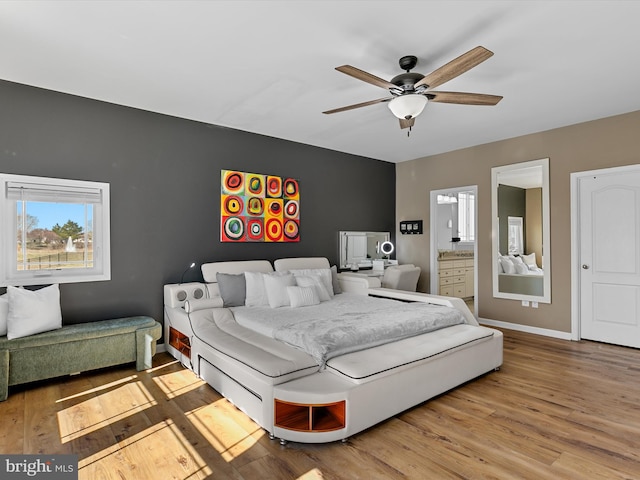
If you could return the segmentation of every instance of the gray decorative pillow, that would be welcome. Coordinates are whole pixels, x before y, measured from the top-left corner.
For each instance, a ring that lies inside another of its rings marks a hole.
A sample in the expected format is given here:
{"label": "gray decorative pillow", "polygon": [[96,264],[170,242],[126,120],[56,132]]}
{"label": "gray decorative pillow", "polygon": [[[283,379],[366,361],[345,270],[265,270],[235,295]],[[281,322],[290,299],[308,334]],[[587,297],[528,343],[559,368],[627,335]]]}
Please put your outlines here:
{"label": "gray decorative pillow", "polygon": [[221,297],[222,297],[224,307],[241,306],[245,305],[246,289],[246,282],[244,274],[228,274],[217,272],[216,277]]}

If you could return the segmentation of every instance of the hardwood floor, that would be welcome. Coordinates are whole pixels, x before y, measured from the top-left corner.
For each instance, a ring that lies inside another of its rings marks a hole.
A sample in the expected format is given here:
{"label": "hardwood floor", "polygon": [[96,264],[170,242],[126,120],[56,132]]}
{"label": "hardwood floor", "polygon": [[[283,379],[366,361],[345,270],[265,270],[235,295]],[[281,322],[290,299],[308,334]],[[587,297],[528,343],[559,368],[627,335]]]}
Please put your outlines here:
{"label": "hardwood floor", "polygon": [[504,364],[501,370],[484,376],[414,408],[342,443],[319,445],[292,444],[281,446],[223,398],[166,354],[157,354],[152,370],[137,373],[133,367],[115,368],[11,389],[8,401],[0,403],[0,453],[74,453],[79,455],[79,479],[237,479],[458,479],[462,478],[523,479],[640,479],[640,350],[590,342],[571,342],[505,330]]}

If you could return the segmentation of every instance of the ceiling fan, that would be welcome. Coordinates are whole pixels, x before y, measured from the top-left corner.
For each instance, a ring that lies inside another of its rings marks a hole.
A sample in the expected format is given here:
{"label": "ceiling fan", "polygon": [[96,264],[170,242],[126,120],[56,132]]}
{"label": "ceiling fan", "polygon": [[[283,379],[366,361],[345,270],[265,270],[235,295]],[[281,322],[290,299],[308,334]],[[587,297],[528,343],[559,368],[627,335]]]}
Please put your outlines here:
{"label": "ceiling fan", "polygon": [[402,73],[387,81],[369,73],[349,65],[345,65],[335,68],[339,71],[355,78],[388,90],[392,96],[325,111],[324,114],[331,114],[385,102],[389,102],[389,108],[399,120],[401,129],[409,128],[409,132],[415,122],[415,118],[422,112],[428,101],[443,103],[471,105],[495,105],[504,97],[493,95],[473,93],[435,91],[431,90],[471,69],[491,57],[494,53],[479,45],[425,76],[421,74],[409,72],[416,66],[418,59],[414,56],[405,56],[399,59],[399,65],[407,73]]}

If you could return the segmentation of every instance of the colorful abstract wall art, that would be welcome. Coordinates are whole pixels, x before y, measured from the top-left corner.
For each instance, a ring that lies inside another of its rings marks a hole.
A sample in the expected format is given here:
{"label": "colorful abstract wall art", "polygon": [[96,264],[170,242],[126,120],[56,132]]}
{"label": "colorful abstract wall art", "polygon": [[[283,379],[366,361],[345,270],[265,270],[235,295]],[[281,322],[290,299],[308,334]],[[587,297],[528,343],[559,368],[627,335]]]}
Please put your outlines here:
{"label": "colorful abstract wall art", "polygon": [[300,242],[299,226],[300,220],[300,198],[298,181],[290,178],[228,170],[221,170],[221,242]]}

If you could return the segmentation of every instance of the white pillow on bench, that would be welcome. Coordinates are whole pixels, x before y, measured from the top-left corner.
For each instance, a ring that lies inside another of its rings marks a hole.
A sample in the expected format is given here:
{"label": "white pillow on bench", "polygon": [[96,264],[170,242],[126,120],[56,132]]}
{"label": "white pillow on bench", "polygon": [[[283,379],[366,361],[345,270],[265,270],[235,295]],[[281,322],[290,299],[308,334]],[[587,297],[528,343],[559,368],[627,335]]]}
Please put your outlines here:
{"label": "white pillow on bench", "polygon": [[60,297],[58,283],[35,291],[9,286],[7,287],[8,305],[7,328],[7,336],[9,340],[61,328],[62,324],[62,318],[60,306]]}
{"label": "white pillow on bench", "polygon": [[7,329],[8,307],[8,296],[9,295],[5,294],[0,296],[0,336],[5,336],[7,333]]}

